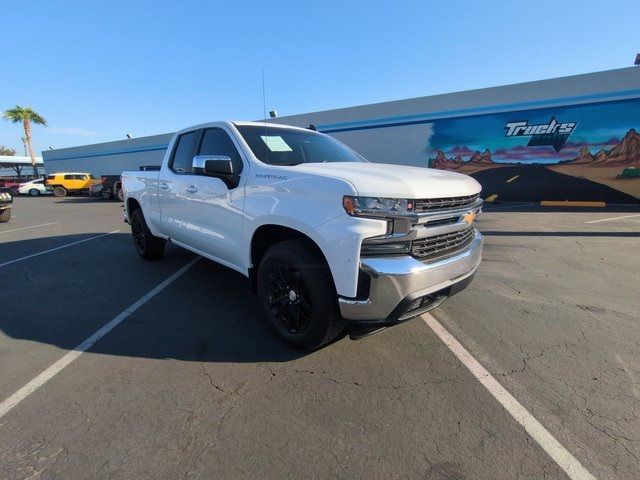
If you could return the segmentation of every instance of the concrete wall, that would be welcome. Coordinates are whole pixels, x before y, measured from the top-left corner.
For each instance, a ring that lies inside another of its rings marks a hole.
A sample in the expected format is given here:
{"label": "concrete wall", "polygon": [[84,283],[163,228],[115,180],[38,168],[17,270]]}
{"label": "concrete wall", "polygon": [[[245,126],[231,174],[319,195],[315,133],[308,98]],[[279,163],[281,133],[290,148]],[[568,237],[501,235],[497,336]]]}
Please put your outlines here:
{"label": "concrete wall", "polygon": [[142,165],[160,165],[171,137],[172,133],[157,135],[61,149],[42,151],[47,173],[68,171],[85,172],[91,173],[95,176],[120,174],[123,170],[136,169]]}

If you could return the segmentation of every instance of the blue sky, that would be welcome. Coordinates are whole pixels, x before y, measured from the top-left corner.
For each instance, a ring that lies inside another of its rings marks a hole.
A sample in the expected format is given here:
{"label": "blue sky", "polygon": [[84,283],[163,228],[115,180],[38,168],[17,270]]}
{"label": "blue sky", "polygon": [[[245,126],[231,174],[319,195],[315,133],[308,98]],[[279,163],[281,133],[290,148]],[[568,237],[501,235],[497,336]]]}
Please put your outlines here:
{"label": "blue sky", "polygon": [[[285,115],[631,66],[640,46],[636,1],[551,1],[523,2],[501,1],[314,1],[134,1],[3,1],[3,37],[1,50],[4,74],[0,80],[0,109],[4,110],[18,104],[33,107],[49,121],[49,128],[34,128],[34,139],[37,152],[51,145],[55,148],[121,139],[128,133],[139,136],[171,131],[208,120],[261,118],[263,110],[261,68],[266,72],[267,107]],[[21,127],[1,121],[0,143],[22,152]]]}

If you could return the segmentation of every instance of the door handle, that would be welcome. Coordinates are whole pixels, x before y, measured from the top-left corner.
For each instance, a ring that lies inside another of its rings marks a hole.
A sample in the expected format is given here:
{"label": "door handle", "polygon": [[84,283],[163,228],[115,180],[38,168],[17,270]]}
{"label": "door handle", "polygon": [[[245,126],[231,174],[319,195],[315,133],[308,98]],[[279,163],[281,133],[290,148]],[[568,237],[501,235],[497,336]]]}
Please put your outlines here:
{"label": "door handle", "polygon": [[198,190],[195,186],[191,185],[187,187],[186,187],[185,191],[189,193],[196,193]]}
{"label": "door handle", "polygon": [[169,189],[169,185],[165,182],[160,182],[158,185],[158,187],[162,189],[167,190]]}

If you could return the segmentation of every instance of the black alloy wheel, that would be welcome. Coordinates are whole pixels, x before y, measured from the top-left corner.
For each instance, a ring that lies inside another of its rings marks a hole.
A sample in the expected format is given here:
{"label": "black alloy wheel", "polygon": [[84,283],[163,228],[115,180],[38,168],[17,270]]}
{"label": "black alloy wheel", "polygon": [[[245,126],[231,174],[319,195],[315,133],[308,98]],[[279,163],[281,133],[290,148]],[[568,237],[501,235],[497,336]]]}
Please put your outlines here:
{"label": "black alloy wheel", "polygon": [[136,214],[132,215],[131,224],[132,235],[136,249],[140,256],[144,256],[144,253],[146,249],[146,240],[143,228],[141,216]]}
{"label": "black alloy wheel", "polygon": [[292,347],[302,350],[314,350],[338,338],[344,329],[344,321],[340,314],[335,286],[331,273],[324,257],[317,247],[306,239],[293,239],[277,243],[269,248],[260,261],[257,274],[257,292],[270,325],[278,336]]}
{"label": "black alloy wheel", "polygon": [[272,267],[267,277],[269,283],[267,287],[268,292],[269,309],[275,320],[281,323],[281,327],[290,334],[303,334],[308,328],[311,321],[312,307],[311,300],[300,274],[290,264],[278,263]]}
{"label": "black alloy wheel", "polygon": [[131,215],[130,219],[132,236],[136,250],[139,256],[146,260],[155,260],[161,258],[164,252],[166,242],[164,239],[153,236],[147,225],[143,215],[142,210],[138,208]]}

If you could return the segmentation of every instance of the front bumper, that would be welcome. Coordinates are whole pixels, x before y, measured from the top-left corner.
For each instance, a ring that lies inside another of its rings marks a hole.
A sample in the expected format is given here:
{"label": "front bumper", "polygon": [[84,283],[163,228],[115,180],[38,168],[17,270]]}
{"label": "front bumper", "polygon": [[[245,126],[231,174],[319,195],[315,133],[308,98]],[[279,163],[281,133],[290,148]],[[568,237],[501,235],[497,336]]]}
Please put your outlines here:
{"label": "front bumper", "polygon": [[463,289],[470,281],[481,261],[483,240],[482,235],[476,231],[473,241],[464,249],[446,257],[424,262],[409,256],[361,258],[361,268],[371,278],[368,298],[363,300],[357,299],[340,298],[339,303],[342,316],[351,324],[369,327],[380,327],[396,324],[419,315],[440,305],[445,299]]}

